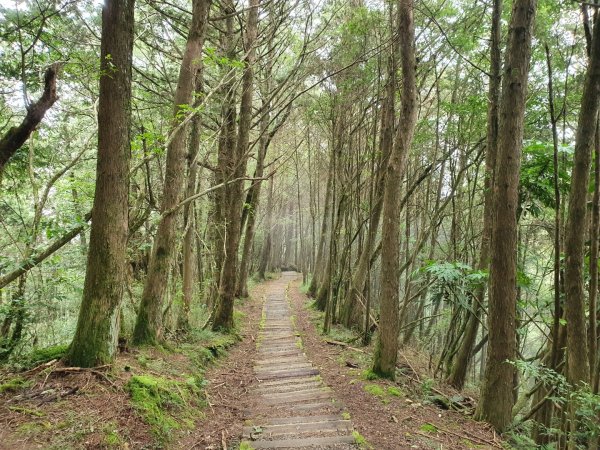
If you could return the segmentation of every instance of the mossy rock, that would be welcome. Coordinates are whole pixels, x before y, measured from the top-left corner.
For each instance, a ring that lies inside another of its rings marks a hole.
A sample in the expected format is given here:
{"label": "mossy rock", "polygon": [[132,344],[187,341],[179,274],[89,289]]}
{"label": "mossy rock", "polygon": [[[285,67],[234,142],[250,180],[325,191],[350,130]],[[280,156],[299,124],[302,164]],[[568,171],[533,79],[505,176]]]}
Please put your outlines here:
{"label": "mossy rock", "polygon": [[130,393],[133,405],[145,422],[150,425],[155,435],[162,441],[168,440],[173,430],[192,427],[195,420],[200,414],[200,409],[203,404],[202,394],[200,388],[202,381],[196,378],[189,378],[185,382],[147,375],[136,375],[131,378],[127,384],[127,388]]}

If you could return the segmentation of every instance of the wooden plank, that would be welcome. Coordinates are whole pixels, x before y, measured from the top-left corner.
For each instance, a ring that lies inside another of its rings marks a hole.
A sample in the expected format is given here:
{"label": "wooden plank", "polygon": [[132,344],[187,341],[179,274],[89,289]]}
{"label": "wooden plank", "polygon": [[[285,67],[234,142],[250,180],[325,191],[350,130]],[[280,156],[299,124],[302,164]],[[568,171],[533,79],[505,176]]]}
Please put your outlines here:
{"label": "wooden plank", "polygon": [[[279,437],[292,434],[314,433],[319,434],[329,433],[352,432],[352,423],[348,420],[337,419],[335,420],[312,422],[305,422],[289,424],[268,425],[260,426],[250,426],[244,427],[243,432],[244,436],[250,437],[251,433],[257,436]],[[261,430],[260,434],[256,433],[257,428]]]}
{"label": "wooden plank", "polygon": [[285,363],[292,363],[302,361],[309,361],[304,355],[294,355],[292,356],[283,356],[272,358],[268,358],[257,360],[256,359],[255,364],[262,365],[268,364]]}
{"label": "wooden plank", "polygon": [[269,372],[263,372],[257,375],[258,380],[266,380],[282,378],[286,378],[304,376],[311,376],[318,375],[319,371],[316,369],[300,369],[296,370],[281,370]]}
{"label": "wooden plank", "polygon": [[271,372],[281,370],[304,369],[309,369],[314,368],[307,360],[295,363],[287,363],[285,362],[277,364],[263,365],[258,365],[254,367],[255,372],[258,373]]}
{"label": "wooden plank", "polygon": [[280,393],[296,391],[305,389],[315,389],[323,387],[323,383],[316,381],[311,382],[303,383],[281,384],[283,385],[273,386],[257,387],[255,391],[263,395],[271,393]]}
{"label": "wooden plank", "polygon": [[306,391],[296,391],[272,394],[264,396],[263,402],[268,405],[271,405],[283,403],[288,404],[295,403],[299,403],[311,401],[320,401],[332,398],[332,393],[327,391],[317,390],[308,390]]}
{"label": "wooden plank", "polygon": [[321,382],[318,378],[314,376],[300,376],[296,377],[291,377],[280,380],[278,380],[259,382],[258,387],[265,387],[270,386],[285,385],[295,383],[302,383],[314,381],[315,382]]}
{"label": "wooden plank", "polygon": [[258,449],[269,448],[304,448],[328,446],[347,444],[355,444],[355,440],[353,436],[349,435],[344,436],[324,437],[317,437],[297,439],[274,440],[270,441],[265,440],[248,442],[252,448]]}
{"label": "wooden plank", "polygon": [[311,423],[339,420],[341,416],[335,415],[315,415],[311,416],[295,416],[289,417],[269,418],[262,421],[260,423],[266,426],[273,425],[289,424],[300,423],[306,423],[313,422]]}

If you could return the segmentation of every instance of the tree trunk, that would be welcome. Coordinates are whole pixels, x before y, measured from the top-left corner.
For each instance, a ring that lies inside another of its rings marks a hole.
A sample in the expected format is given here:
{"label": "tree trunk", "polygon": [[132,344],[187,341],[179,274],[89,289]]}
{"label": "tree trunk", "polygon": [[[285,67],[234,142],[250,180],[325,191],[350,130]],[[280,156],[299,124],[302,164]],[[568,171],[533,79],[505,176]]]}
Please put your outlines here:
{"label": "tree trunk", "polygon": [[327,236],[328,222],[330,215],[332,186],[334,174],[329,169],[326,186],[326,190],[324,202],[324,211],[322,217],[321,227],[318,247],[314,271],[308,291],[308,295],[315,297],[322,278],[324,275],[323,273],[326,268],[325,263],[326,239]]}
{"label": "tree trunk", "polygon": [[[183,331],[190,330],[189,316],[194,296],[198,270],[197,272],[196,245],[196,241],[195,202],[190,202],[184,206],[184,229],[183,252],[183,280],[182,285],[183,303],[178,320],[178,328]],[[197,186],[198,164],[196,160],[200,144],[200,136],[201,120],[198,114],[192,121],[191,133],[189,142],[187,159],[188,165],[187,175],[186,198],[193,196],[196,192]],[[196,80],[196,93],[201,95],[202,73],[199,69]]]}
{"label": "tree trunk", "polygon": [[417,104],[415,43],[415,31],[413,13],[414,5],[412,0],[398,0],[398,37],[400,41],[402,77],[401,106],[400,121],[386,174],[383,207],[382,242],[386,242],[382,249],[382,285],[380,297],[381,313],[379,327],[379,335],[374,358],[373,371],[383,376],[394,379],[398,351],[400,254],[399,256],[401,196],[400,192],[407,156],[411,147],[418,113]]}
{"label": "tree trunk", "polygon": [[[249,274],[250,265],[250,261],[254,239],[256,220],[256,213],[259,206],[262,181],[258,180],[253,182],[248,195],[249,199],[247,207],[247,215],[244,241],[238,279],[237,294],[240,297],[248,297],[248,289],[247,282]],[[264,166],[266,155],[270,140],[267,131],[270,118],[268,110],[271,106],[268,104],[263,104],[266,109],[261,118],[261,135],[259,143],[259,150],[254,174],[254,178],[261,178],[264,173]],[[266,95],[268,95],[268,80],[270,76],[270,71],[267,71],[267,82]]]}
{"label": "tree trunk", "polygon": [[[486,162],[485,168],[483,225],[482,236],[478,266],[478,270],[488,270],[489,266],[492,223],[495,164],[497,153],[498,123],[498,104],[500,91],[501,73],[501,56],[500,51],[502,0],[494,0],[493,5],[490,51],[491,56],[488,112]],[[476,291],[471,303],[471,308],[465,333],[449,376],[447,382],[459,390],[463,388],[471,358],[472,350],[476,340],[485,292],[486,286],[482,283]]]}
{"label": "tree trunk", "polygon": [[269,192],[267,204],[267,210],[265,224],[265,236],[260,259],[258,271],[258,275],[259,279],[263,280],[265,279],[265,275],[270,257],[272,246],[272,218],[273,198],[274,180],[272,177],[269,183]]}
{"label": "tree trunk", "polygon": [[[584,286],[585,233],[581,232],[587,227],[587,199],[591,162],[591,157],[595,142],[595,137],[600,98],[600,21],[596,19],[590,50],[590,59],[583,88],[575,145],[565,240],[565,317],[567,324],[567,381],[575,387],[580,387],[581,383],[590,383],[590,372],[586,326]],[[571,436],[569,440],[569,449],[576,448],[575,437],[577,426],[575,415],[576,405],[570,404],[571,424]]]}
{"label": "tree trunk", "polygon": [[356,312],[358,301],[364,290],[371,256],[374,247],[382,212],[385,175],[393,143],[394,123],[394,104],[396,84],[395,73],[393,58],[389,58],[388,65],[388,81],[386,85],[386,92],[382,108],[380,146],[381,154],[375,189],[375,202],[371,214],[366,242],[360,254],[352,275],[349,288],[345,300],[342,321],[346,326],[361,326],[361,315]]}
{"label": "tree trunk", "polygon": [[[224,190],[229,200],[225,227],[226,231],[225,248],[226,252],[219,287],[219,298],[213,324],[213,330],[230,330],[234,327],[233,318],[233,309],[235,296],[238,261],[238,250],[241,233],[241,217],[243,202],[243,181],[232,183]],[[237,144],[232,158],[228,158],[232,164],[229,166],[233,179],[241,177],[245,175],[252,115],[254,68],[256,51],[255,46],[258,24],[258,10],[259,0],[250,0],[247,18],[245,48],[246,52],[245,65],[242,83],[242,89]],[[228,150],[234,150],[233,146]]]}
{"label": "tree trunk", "polygon": [[572,385],[590,381],[590,372],[586,331],[584,284],[584,253],[585,235],[582,231],[587,226],[587,194],[597,118],[600,96],[600,21],[596,20],[594,27],[589,64],[583,90],[577,130],[570,192],[565,240],[565,317],[567,324],[567,358],[568,362],[567,379]]}
{"label": "tree trunk", "polygon": [[161,204],[161,216],[154,242],[147,277],[145,282],[139,311],[135,325],[133,339],[135,344],[156,344],[162,333],[162,311],[169,272],[176,246],[176,231],[178,212],[171,210],[179,203],[182,192],[186,161],[186,147],[187,127],[182,121],[186,106],[191,105],[197,72],[201,63],[201,55],[210,4],[210,0],[194,0],[192,20],[180,69],[178,83],[174,98],[173,117],[171,127],[171,139],[167,147],[167,156],[163,196]]}
{"label": "tree trunk", "polygon": [[106,0],[102,17],[101,60],[101,71],[98,113],[98,150],[95,194],[92,214],[93,220],[91,229],[85,281],[82,301],[75,334],[66,358],[71,365],[89,367],[111,363],[115,357],[120,326],[120,307],[126,274],[126,249],[128,234],[128,205],[130,146],[132,53],[134,29],[134,0]]}
{"label": "tree trunk", "polygon": [[514,366],[509,362],[514,360],[516,352],[516,292],[517,220],[518,192],[525,103],[531,51],[531,40],[537,0],[516,0],[513,5],[505,60],[498,132],[498,149],[494,195],[495,199],[492,232],[488,322],[489,342],[486,366],[477,413],[477,417],[488,422],[501,432],[512,420]]}

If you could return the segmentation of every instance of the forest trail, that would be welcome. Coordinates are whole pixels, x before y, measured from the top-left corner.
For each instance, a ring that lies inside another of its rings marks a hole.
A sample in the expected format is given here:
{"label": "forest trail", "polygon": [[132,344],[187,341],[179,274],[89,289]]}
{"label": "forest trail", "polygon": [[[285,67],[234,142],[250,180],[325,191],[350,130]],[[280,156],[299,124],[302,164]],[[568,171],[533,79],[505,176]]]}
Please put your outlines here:
{"label": "forest trail", "polygon": [[286,293],[289,283],[299,275],[294,272],[284,272],[279,280],[271,285],[267,293],[257,343],[257,355],[254,368],[254,374],[259,382],[252,392],[254,399],[254,407],[250,413],[251,418],[244,428],[244,439],[250,442],[252,448],[311,448],[348,449],[355,448],[351,421],[343,418],[341,405],[333,397],[331,389],[322,382],[318,369],[313,366],[302,350],[302,343],[294,328],[294,320]]}

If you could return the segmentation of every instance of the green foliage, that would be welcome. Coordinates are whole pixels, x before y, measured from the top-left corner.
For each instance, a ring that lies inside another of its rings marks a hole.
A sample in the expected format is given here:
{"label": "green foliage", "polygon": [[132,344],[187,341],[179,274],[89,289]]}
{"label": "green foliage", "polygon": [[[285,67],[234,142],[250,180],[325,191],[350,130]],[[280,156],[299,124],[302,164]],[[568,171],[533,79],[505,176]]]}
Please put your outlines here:
{"label": "green foliage", "polygon": [[173,431],[184,426],[189,427],[193,425],[193,419],[199,416],[202,397],[199,380],[195,378],[190,378],[184,382],[148,375],[139,375],[131,377],[125,388],[130,392],[133,405],[145,422],[149,424],[157,437],[162,441],[167,440]]}
{"label": "green foliage", "polygon": [[468,265],[460,262],[450,262],[429,260],[416,273],[417,277],[429,276],[433,281],[432,294],[432,302],[436,303],[444,299],[447,301],[454,301],[464,308],[470,310],[471,306],[470,300],[475,289],[487,281],[488,275],[488,271],[475,270]]}
{"label": "green foliage", "polygon": [[[553,153],[553,144],[536,141],[528,143],[524,148],[521,167],[519,197],[520,212],[523,216],[530,214],[534,217],[540,216],[544,208],[555,208]],[[560,162],[558,176],[558,184],[561,195],[565,195],[569,192],[571,162],[567,164]],[[561,145],[558,153],[570,156],[564,159],[568,161],[572,160],[573,147]]]}
{"label": "green foliage", "polygon": [[240,443],[239,450],[254,450],[254,448],[250,443],[246,441],[243,441]]}
{"label": "green foliage", "polygon": [[[532,378],[541,383],[551,391],[548,398],[553,404],[565,408],[568,403],[573,404],[578,425],[575,438],[576,441],[581,442],[592,441],[600,436],[600,423],[597,418],[600,416],[600,395],[593,393],[589,385],[584,384],[576,387],[568,383],[564,375],[560,374],[549,368],[537,365],[527,361],[519,360],[513,363],[527,378]],[[547,429],[546,432],[557,436],[561,435],[561,428],[558,423],[555,428]],[[571,438],[570,433],[568,433],[567,439]]]}

